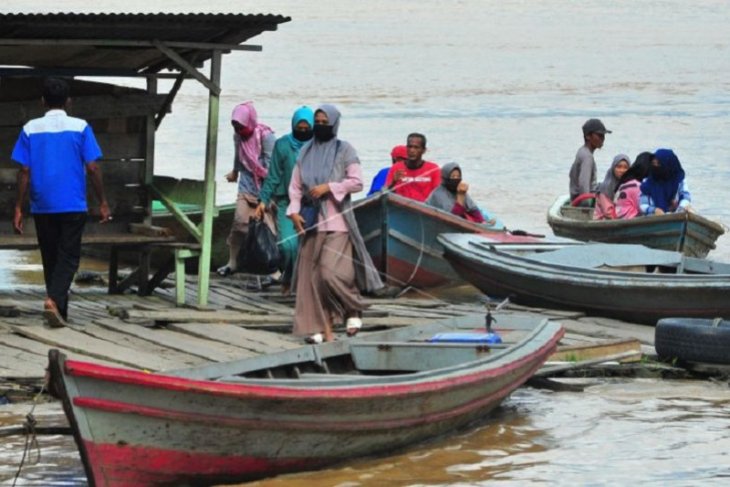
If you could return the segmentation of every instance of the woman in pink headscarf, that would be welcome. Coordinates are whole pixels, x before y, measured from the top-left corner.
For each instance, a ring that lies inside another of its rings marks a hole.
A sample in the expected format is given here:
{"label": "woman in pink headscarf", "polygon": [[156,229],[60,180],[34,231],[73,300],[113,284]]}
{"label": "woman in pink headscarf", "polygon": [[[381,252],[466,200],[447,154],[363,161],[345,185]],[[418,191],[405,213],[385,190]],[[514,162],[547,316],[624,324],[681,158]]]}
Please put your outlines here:
{"label": "woman in pink headscarf", "polygon": [[[237,204],[233,223],[227,241],[229,249],[229,260],[226,265],[218,269],[218,273],[223,276],[227,276],[237,270],[237,259],[240,248],[244,244],[248,229],[248,220],[255,215],[260,190],[266,177],[276,138],[272,129],[266,125],[258,122],[257,113],[252,102],[248,101],[235,107],[232,114],[231,121],[234,133],[234,168],[226,176],[227,182],[238,182],[238,191]],[[264,218],[267,225],[275,231],[275,226],[272,216],[267,213]]]}

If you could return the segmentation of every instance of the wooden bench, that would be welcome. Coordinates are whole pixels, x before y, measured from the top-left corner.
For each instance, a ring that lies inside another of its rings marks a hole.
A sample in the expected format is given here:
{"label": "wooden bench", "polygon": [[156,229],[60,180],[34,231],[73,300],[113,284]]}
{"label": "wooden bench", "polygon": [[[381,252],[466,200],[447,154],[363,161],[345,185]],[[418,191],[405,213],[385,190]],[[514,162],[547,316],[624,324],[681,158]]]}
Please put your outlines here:
{"label": "wooden bench", "polygon": [[[184,259],[193,256],[199,248],[198,244],[187,242],[180,242],[158,227],[147,227],[140,225],[131,227],[131,231],[126,233],[116,232],[84,234],[82,238],[82,247],[97,247],[109,249],[108,289],[109,294],[119,294],[136,284],[138,296],[148,296],[172,272],[176,273],[176,291],[178,295],[178,301],[184,302],[184,282],[185,276]],[[0,234],[0,250],[33,250],[38,248],[37,237],[31,234],[17,235]],[[120,253],[132,253],[136,255],[137,267],[128,275],[120,280],[119,274]],[[150,276],[152,269],[151,258],[159,250],[169,254],[166,259],[157,265],[154,273]]]}

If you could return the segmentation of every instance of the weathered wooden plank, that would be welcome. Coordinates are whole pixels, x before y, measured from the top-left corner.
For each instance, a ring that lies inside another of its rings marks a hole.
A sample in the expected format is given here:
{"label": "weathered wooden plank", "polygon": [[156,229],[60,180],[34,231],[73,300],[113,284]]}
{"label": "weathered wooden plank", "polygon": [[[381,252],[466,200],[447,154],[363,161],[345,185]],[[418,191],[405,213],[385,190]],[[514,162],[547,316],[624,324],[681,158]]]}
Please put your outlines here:
{"label": "weathered wooden plank", "polygon": [[221,362],[240,358],[250,352],[241,348],[216,342],[194,338],[184,334],[164,329],[153,329],[131,324],[124,323],[114,320],[100,320],[95,322],[105,328],[132,335],[142,339],[168,347],[172,349],[201,357],[211,361]]}
{"label": "weathered wooden plank", "polygon": [[274,316],[266,315],[255,315],[229,310],[218,310],[204,311],[188,309],[179,309],[174,309],[150,311],[146,310],[130,309],[123,310],[123,319],[127,321],[164,323],[183,322],[210,323],[242,323],[291,322],[291,317]]}
{"label": "weathered wooden plank", "polygon": [[291,336],[257,330],[250,330],[234,325],[220,325],[201,323],[175,323],[168,325],[168,329],[185,333],[198,337],[228,343],[253,352],[259,354],[276,352],[301,346],[298,340],[294,340]]}
{"label": "weathered wooden plank", "polygon": [[63,347],[52,347],[46,344],[15,334],[0,334],[0,343],[14,349],[21,350],[37,355],[42,358],[42,363],[46,364],[48,351],[51,348],[57,348],[69,358],[74,360],[89,361],[110,366],[120,366],[120,364],[101,359],[72,351]]}
{"label": "weathered wooden plank", "polygon": [[642,343],[654,346],[654,327],[633,324],[616,320],[611,320],[607,318],[588,317],[584,317],[577,320],[561,319],[560,322],[565,327],[567,331],[578,333],[596,338],[621,338],[625,339],[634,338],[639,339]]}
{"label": "weathered wooden plank", "polygon": [[414,308],[437,309],[451,305],[448,302],[437,299],[425,299],[403,298],[364,298],[365,303],[372,306],[385,305],[389,305],[396,302],[399,305]]}
{"label": "weathered wooden plank", "polygon": [[586,316],[585,313],[578,311],[563,310],[544,308],[536,308],[520,305],[513,303],[509,303],[506,308],[507,309],[517,311],[524,311],[532,313],[537,313],[550,316],[573,319],[577,319]]}
{"label": "weathered wooden plank", "polygon": [[584,368],[588,368],[609,362],[619,361],[619,362],[634,355],[634,351],[627,351],[629,352],[617,353],[618,354],[604,356],[593,359],[587,359],[582,361],[559,364],[560,365],[552,365],[548,363],[541,367],[535,375],[539,377],[544,377],[562,373],[571,370],[576,370]]}
{"label": "weathered wooden plank", "polygon": [[[98,324],[89,322],[83,328],[83,332],[93,337],[136,350],[158,355],[163,358],[176,364],[175,368],[180,368],[199,365],[210,362],[200,357],[182,352],[145,340],[141,339],[129,334],[117,332],[100,326]],[[108,319],[108,317],[99,319]]]}
{"label": "weathered wooden plank", "polygon": [[404,306],[391,305],[387,306],[382,306],[377,309],[386,310],[392,315],[403,317],[425,318],[426,319],[430,318],[437,319],[456,315],[452,310],[446,310],[439,312],[410,309]]}
{"label": "weathered wooden plank", "polygon": [[30,327],[12,326],[14,332],[52,346],[62,347],[75,352],[125,365],[131,367],[151,370],[155,371],[174,368],[176,364],[157,355],[147,353],[122,346],[112,344],[103,340],[97,339],[69,328],[48,329],[40,326]]}
{"label": "weathered wooden plank", "polygon": [[0,377],[41,378],[45,376],[45,369],[48,361],[45,357],[20,350],[4,345],[0,345]]}
{"label": "weathered wooden plank", "polygon": [[222,287],[218,290],[221,295],[229,297],[233,300],[232,306],[244,304],[250,305],[266,311],[283,314],[291,312],[292,308],[282,305],[270,302],[255,296],[250,292],[245,289],[245,283],[233,280],[230,285],[226,287]]}
{"label": "weathered wooden plank", "polygon": [[632,362],[641,360],[642,356],[641,344],[639,340],[635,339],[622,339],[603,341],[598,343],[566,346],[560,346],[557,351],[548,358],[547,362],[566,361],[581,361],[615,355],[621,353],[633,351],[636,354],[625,357],[620,361],[625,362]]}

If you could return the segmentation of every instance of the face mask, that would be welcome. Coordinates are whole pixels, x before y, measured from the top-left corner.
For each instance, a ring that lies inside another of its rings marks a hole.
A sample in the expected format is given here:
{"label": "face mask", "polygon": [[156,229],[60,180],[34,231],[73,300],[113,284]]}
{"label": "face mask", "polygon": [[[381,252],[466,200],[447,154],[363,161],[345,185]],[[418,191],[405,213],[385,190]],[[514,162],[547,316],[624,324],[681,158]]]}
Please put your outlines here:
{"label": "face mask", "polygon": [[313,131],[310,129],[309,129],[302,131],[298,130],[294,130],[292,134],[294,138],[302,142],[305,142],[311,139],[313,135]]}
{"label": "face mask", "polygon": [[461,178],[455,179],[452,178],[445,180],[444,184],[447,189],[452,192],[456,192],[457,189],[462,180]]}
{"label": "face mask", "polygon": [[333,126],[325,125],[314,125],[314,136],[317,140],[325,142],[331,140],[335,135],[333,132]]}
{"label": "face mask", "polygon": [[240,127],[236,132],[242,139],[246,139],[250,137],[254,132],[254,129],[252,129],[245,127]]}
{"label": "face mask", "polygon": [[651,165],[651,171],[654,178],[660,180],[664,180],[669,179],[670,175],[668,170],[664,167],[660,165],[661,166],[655,166]]}

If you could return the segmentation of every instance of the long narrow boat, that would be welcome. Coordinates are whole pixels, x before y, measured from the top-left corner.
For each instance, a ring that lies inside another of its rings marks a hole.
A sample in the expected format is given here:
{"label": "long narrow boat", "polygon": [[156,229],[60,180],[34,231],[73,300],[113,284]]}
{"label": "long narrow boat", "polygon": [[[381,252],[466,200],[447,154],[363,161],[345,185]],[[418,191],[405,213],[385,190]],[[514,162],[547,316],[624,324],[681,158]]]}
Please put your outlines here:
{"label": "long narrow boat", "polygon": [[449,213],[410,199],[390,193],[381,193],[355,203],[354,208],[356,218],[368,250],[375,264],[392,285],[404,287],[410,285],[420,288],[424,288],[462,281],[442,256],[443,248],[436,238],[439,233],[452,232],[483,234],[498,242],[539,242],[538,238],[511,232],[505,229],[495,230],[483,225],[474,223]]}
{"label": "long narrow boat", "polygon": [[[497,241],[534,242],[539,240],[534,237],[517,235],[502,228],[497,229],[474,223],[424,204],[393,194],[380,193],[372,197],[355,202],[354,207],[355,216],[369,252],[376,265],[392,285],[402,287],[410,285],[421,289],[460,281],[459,277],[442,257],[442,248],[435,238],[441,232],[452,232],[483,233]],[[214,221],[214,233],[212,259],[212,267],[224,265],[229,256],[226,242],[236,205],[225,205],[218,208],[218,215]],[[169,228],[177,238],[185,238],[186,232],[164,208],[157,207],[153,214],[153,224]],[[193,222],[198,222],[199,210],[194,206],[188,206],[184,209]]]}
{"label": "long narrow boat", "polygon": [[555,235],[583,241],[589,241],[613,243],[631,243],[644,245],[648,247],[681,252],[686,255],[696,257],[705,257],[709,251],[715,248],[715,240],[725,232],[721,225],[693,212],[668,213],[663,215],[641,216],[632,219],[602,220],[592,220],[593,208],[570,207],[569,198],[566,194],[558,198],[548,210],[547,220]]}
{"label": "long narrow boat", "polygon": [[511,296],[514,301],[526,304],[581,310],[593,314],[617,317],[631,321],[655,324],[658,319],[672,316],[695,317],[730,317],[730,265],[633,244],[610,244],[600,243],[500,245],[475,235],[443,234],[438,237],[445,249],[445,257],[462,277],[490,296]]}
{"label": "long narrow boat", "polygon": [[532,318],[502,316],[495,331],[503,341],[493,345],[493,336],[483,329],[484,317],[479,315],[423,325],[391,330],[356,339],[309,346],[265,356],[163,374],[153,374],[68,360],[56,350],[49,351],[50,391],[62,399],[91,487],[203,485],[243,481],[295,471],[310,470],[368,455],[380,454],[440,435],[450,434],[482,418],[534,374],[555,348],[564,331],[558,322]]}

